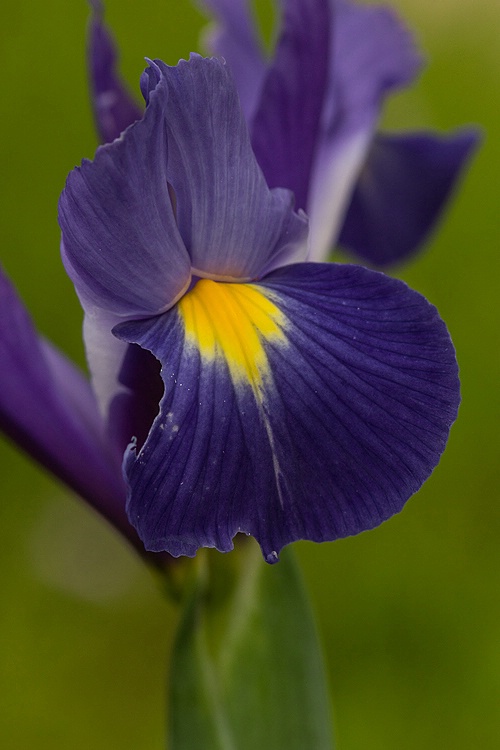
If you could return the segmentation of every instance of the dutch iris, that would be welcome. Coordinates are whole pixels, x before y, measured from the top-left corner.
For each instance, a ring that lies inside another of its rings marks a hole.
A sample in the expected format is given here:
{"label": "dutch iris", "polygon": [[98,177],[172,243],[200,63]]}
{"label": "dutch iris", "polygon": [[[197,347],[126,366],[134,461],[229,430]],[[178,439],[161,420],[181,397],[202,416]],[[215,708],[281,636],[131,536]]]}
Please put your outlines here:
{"label": "dutch iris", "polygon": [[[255,158],[229,68],[222,60],[194,56],[173,68],[155,60],[141,79],[147,106],[145,116],[70,175],[60,201],[64,261],[84,307],[87,351],[96,393],[124,457],[128,515],[148,550],[192,556],[201,545],[228,551],[237,532],[255,535],[268,562],[276,559],[282,546],[296,539],[329,540],[371,528],[399,510],[437,463],[459,403],[457,369],[451,341],[433,306],[401,282],[357,266],[307,263],[307,219],[293,210],[293,194],[281,188],[269,189]],[[156,414],[151,411],[150,392],[159,393],[160,375],[164,390]]]}

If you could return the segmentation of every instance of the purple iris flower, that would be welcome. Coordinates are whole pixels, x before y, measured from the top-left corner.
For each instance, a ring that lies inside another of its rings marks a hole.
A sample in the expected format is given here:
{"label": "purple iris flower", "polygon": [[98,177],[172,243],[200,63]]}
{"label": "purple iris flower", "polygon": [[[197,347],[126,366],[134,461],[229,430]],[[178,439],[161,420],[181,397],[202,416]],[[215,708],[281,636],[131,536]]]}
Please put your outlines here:
{"label": "purple iris flower", "polygon": [[[476,143],[478,134],[467,129],[443,138],[427,132],[406,133],[402,135],[376,133],[377,124],[384,99],[391,92],[412,83],[423,64],[411,36],[394,12],[384,7],[364,6],[343,0],[282,0],[282,23],[272,59],[265,59],[247,0],[200,0],[201,5],[215,13],[219,24],[206,36],[211,52],[224,58],[232,69],[257,160],[270,187],[286,187],[294,192],[297,207],[306,210],[310,220],[310,260],[325,260],[336,243],[365,262],[380,267],[404,260],[426,240]],[[102,21],[102,4],[93,0],[94,13],[89,36],[89,62],[97,127],[103,142],[112,140],[140,115],[141,111],[117,74],[114,45]]]}
{"label": "purple iris flower", "polygon": [[271,563],[284,545],[298,539],[331,540],[371,528],[401,509],[437,464],[459,404],[459,386],[453,345],[434,307],[403,283],[359,266],[307,263],[307,217],[293,208],[294,194],[283,188],[269,189],[256,160],[229,66],[219,59],[195,56],[173,68],[155,60],[143,75],[141,86],[147,104],[144,116],[70,174],[59,204],[65,265],[85,310],[85,339],[93,385],[111,444],[122,453],[128,516],[148,550],[192,556],[201,545],[229,551],[238,532],[254,535]]}

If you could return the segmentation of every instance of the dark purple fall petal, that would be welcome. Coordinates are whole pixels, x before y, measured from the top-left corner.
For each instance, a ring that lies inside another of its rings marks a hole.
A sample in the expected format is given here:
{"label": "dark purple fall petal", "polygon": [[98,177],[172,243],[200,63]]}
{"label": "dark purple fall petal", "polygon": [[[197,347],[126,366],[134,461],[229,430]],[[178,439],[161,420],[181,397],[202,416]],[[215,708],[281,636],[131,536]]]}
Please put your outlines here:
{"label": "dark purple fall petal", "polygon": [[386,136],[378,135],[373,142],[369,154],[355,188],[338,243],[365,260],[380,267],[395,263],[408,257],[425,239],[434,226],[462,170],[478,141],[478,134],[470,131],[464,131],[451,136],[441,138],[425,133]]}
{"label": "dark purple fall petal", "polygon": [[120,139],[99,148],[93,162],[85,161],[70,173],[59,203],[59,219],[63,236],[63,257],[66,267],[87,313],[96,308],[121,316],[143,316],[165,310],[175,302],[188,286],[190,279],[190,260],[177,227],[167,181],[167,140],[165,111],[168,98],[166,81],[162,79],[150,95],[149,104],[142,119],[127,129]]}
{"label": "dark purple fall petal", "polygon": [[201,7],[205,7],[212,11],[219,21],[205,35],[205,41],[211,53],[224,58],[230,67],[236,83],[243,111],[248,122],[250,122],[258,102],[266,71],[266,65],[260,43],[251,14],[247,0],[198,0]]}
{"label": "dark purple fall petal", "polygon": [[224,359],[204,360],[196,347],[185,345],[182,319],[176,308],[152,319],[120,324],[114,333],[149,350],[161,361],[165,391],[159,414],[142,449],[130,446],[123,466],[129,483],[128,513],[147,549],[192,556],[201,545],[229,551],[234,535],[241,531],[257,537],[267,561],[274,562],[283,546],[297,539],[332,540],[372,528],[398,511],[427,478],[439,460],[459,405],[459,387],[454,349],[445,326],[432,305],[401,282],[357,266],[318,264],[298,264],[275,271],[258,286],[284,314],[284,341],[263,342],[271,371],[258,398],[246,383],[234,383]]}
{"label": "dark purple fall petal", "polygon": [[411,35],[392,10],[387,8],[359,5],[343,0],[335,0],[332,7],[333,19],[329,76],[324,109],[307,209],[311,224],[311,260],[322,260],[327,257],[338,235],[348,203],[367,154],[385,96],[394,89],[408,85],[414,79],[422,62],[417,52]]}
{"label": "dark purple fall petal", "polygon": [[[305,259],[307,221],[293,212],[293,196],[285,190],[270,191],[256,162],[232,77],[226,64],[217,58],[206,59],[194,54],[189,61],[181,60],[175,68],[158,61],[154,63],[168,90],[168,103],[165,108],[166,130],[168,142],[168,161],[167,178],[173,189],[176,200],[176,217],[181,235],[191,258],[193,274],[232,279],[253,279],[265,271],[296,258]],[[149,83],[143,80],[143,88]]]}
{"label": "dark purple fall petal", "polygon": [[125,514],[125,488],[119,463],[112,455],[104,440],[104,429],[90,385],[80,372],[53,347],[39,338],[25,309],[7,278],[0,272],[0,428],[38,462],[48,469],[86,500],[137,546],[139,542]]}
{"label": "dark purple fall petal", "polygon": [[116,138],[131,124],[141,118],[143,111],[132,97],[117,71],[117,58],[116,47],[110,34],[103,22],[103,4],[98,0],[90,0],[93,12],[89,27],[87,46],[87,55],[91,94],[96,126],[101,142],[111,142]]}
{"label": "dark purple fall petal", "polygon": [[331,24],[330,0],[289,0],[284,5],[282,26],[273,59],[263,84],[260,100],[251,127],[254,152],[270,187],[286,187],[295,193],[297,208],[306,209],[311,172],[316,151],[329,69]]}

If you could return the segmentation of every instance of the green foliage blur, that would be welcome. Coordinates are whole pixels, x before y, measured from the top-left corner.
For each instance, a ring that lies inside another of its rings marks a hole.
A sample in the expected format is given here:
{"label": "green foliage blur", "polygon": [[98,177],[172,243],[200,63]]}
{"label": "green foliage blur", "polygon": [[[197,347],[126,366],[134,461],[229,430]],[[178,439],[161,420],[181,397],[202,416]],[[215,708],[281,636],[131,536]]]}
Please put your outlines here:
{"label": "green foliage blur", "polygon": [[[432,477],[401,513],[377,530],[329,545],[297,545],[317,614],[330,676],[339,750],[432,750],[442,748],[496,750],[500,741],[500,461],[498,456],[499,284],[500,264],[498,190],[500,169],[499,56],[500,4],[487,0],[392,0],[415,31],[429,62],[417,86],[392,100],[383,123],[393,129],[427,127],[442,130],[476,122],[483,130],[485,140],[437,232],[418,258],[395,272],[437,305],[454,338],[461,368],[463,403],[445,455]],[[69,748],[73,750],[159,750],[165,745],[166,667],[178,614],[163,599],[152,577],[120,539],[79,501],[0,437],[0,745],[11,750]],[[87,92],[84,34],[89,11],[84,0],[19,1],[2,5],[0,31],[2,90],[0,105],[1,263],[16,283],[40,330],[83,366],[81,311],[60,261],[56,203],[67,173],[84,157],[92,157],[96,144]],[[145,6],[131,0],[107,0],[107,18],[120,44],[123,73],[137,92],[145,57],[161,57],[171,64],[200,48],[199,35],[205,19],[187,0],[150,0]],[[269,18],[265,2],[259,2],[259,18]]]}

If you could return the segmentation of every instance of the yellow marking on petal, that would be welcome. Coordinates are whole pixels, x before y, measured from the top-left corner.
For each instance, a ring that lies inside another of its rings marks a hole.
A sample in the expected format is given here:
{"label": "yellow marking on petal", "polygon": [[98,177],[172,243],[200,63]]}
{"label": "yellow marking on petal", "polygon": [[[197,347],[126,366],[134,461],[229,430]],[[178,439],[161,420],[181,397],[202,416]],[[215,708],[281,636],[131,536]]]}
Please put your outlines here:
{"label": "yellow marking on petal", "polygon": [[261,390],[263,382],[270,373],[268,359],[263,345],[264,341],[287,342],[283,331],[286,321],[285,317],[259,286],[245,283],[225,283],[202,278],[178,303],[178,309],[183,320],[187,343],[197,347],[204,359],[212,361],[222,356],[227,363],[233,383],[237,384],[245,382],[250,385],[256,394]]}

